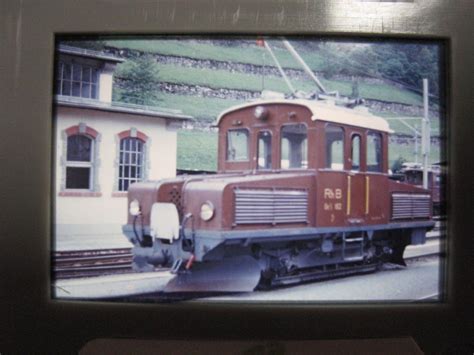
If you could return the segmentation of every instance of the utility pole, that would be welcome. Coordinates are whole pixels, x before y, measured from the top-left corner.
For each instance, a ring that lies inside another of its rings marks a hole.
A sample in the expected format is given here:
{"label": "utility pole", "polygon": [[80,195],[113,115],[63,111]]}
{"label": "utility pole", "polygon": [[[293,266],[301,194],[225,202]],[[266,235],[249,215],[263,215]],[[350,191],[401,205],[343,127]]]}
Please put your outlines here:
{"label": "utility pole", "polygon": [[428,164],[430,149],[430,122],[429,118],[428,95],[428,79],[424,78],[423,81],[423,94],[424,114],[422,122],[422,150],[423,172],[423,188],[428,189]]}
{"label": "utility pole", "polygon": [[418,146],[418,142],[419,130],[418,125],[415,125],[415,132],[414,130],[415,136],[414,135],[415,141],[415,148],[414,153],[415,159],[415,163],[418,163],[418,150],[419,150]]}

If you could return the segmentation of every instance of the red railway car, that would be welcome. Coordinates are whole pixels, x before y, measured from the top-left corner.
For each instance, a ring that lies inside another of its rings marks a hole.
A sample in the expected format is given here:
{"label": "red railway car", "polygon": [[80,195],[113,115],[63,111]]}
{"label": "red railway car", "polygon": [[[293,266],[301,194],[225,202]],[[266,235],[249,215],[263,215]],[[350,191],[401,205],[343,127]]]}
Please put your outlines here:
{"label": "red railway car", "polygon": [[[433,214],[440,217],[444,216],[445,212],[444,210],[443,177],[442,169],[441,165],[433,164],[435,165],[430,166],[427,173],[427,184],[432,196],[433,208]],[[416,186],[423,187],[423,168],[421,164],[417,163],[403,163],[400,172],[403,177],[405,182]]]}
{"label": "red railway car", "polygon": [[167,285],[167,291],[247,291],[259,286],[278,285],[374,270],[385,261],[403,264],[403,251],[408,244],[424,244],[426,231],[433,227],[431,194],[429,190],[391,179],[388,173],[388,136],[391,131],[386,121],[370,114],[365,108],[349,108],[337,106],[329,101],[297,99],[257,100],[229,109],[218,117],[218,173],[214,175],[179,176],[173,179],[132,184],[128,193],[129,209],[128,222],[122,229],[134,246],[134,269],[142,271],[151,271],[157,266],[171,267],[177,276]]}

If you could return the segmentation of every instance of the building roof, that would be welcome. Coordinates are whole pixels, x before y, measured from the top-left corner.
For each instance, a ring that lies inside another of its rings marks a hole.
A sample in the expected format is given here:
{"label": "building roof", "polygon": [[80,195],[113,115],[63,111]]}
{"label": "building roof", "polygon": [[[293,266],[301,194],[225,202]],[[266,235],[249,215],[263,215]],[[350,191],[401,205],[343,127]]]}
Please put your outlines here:
{"label": "building roof", "polygon": [[146,116],[156,117],[160,118],[185,121],[194,119],[192,118],[194,117],[184,114],[179,110],[158,107],[137,105],[118,102],[114,102],[110,103],[97,100],[71,96],[55,95],[55,103],[60,106],[83,108],[111,112],[116,112]]}
{"label": "building roof", "polygon": [[232,107],[220,114],[217,120],[217,126],[224,115],[243,108],[261,105],[284,104],[297,105],[307,107],[312,113],[312,120],[314,121],[319,120],[365,128],[392,133],[393,132],[390,128],[386,120],[380,117],[370,114],[367,110],[353,109],[337,106],[329,100],[325,101],[298,99],[275,99],[271,100],[258,100]]}
{"label": "building roof", "polygon": [[120,63],[125,61],[125,59],[116,57],[102,52],[81,48],[64,45],[59,45],[57,49],[59,53],[67,54],[84,57],[102,60],[103,61],[116,63]]}

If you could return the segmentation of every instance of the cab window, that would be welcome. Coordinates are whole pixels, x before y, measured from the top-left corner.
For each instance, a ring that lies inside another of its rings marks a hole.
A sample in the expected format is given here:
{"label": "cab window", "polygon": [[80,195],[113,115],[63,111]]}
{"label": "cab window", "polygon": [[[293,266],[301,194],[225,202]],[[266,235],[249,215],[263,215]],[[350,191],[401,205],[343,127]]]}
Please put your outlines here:
{"label": "cab window", "polygon": [[303,124],[284,125],[281,130],[281,160],[280,165],[282,169],[303,168],[308,168],[307,153],[307,127]]}
{"label": "cab window", "polygon": [[271,134],[269,131],[262,131],[258,133],[258,148],[257,146],[258,154],[258,166],[257,164],[258,169],[271,169],[272,165]]}
{"label": "cab window", "polygon": [[226,159],[229,161],[249,161],[248,146],[249,135],[248,130],[244,129],[236,129],[234,130],[229,130],[227,134],[227,154]]}
{"label": "cab window", "polygon": [[354,171],[359,171],[360,169],[360,149],[361,139],[360,135],[354,135],[352,136],[351,145],[351,170]]}
{"label": "cab window", "polygon": [[374,172],[382,172],[382,137],[380,133],[372,132],[367,133],[367,171]]}
{"label": "cab window", "polygon": [[344,132],[342,127],[331,125],[327,125],[325,130],[326,148],[326,168],[334,170],[344,170]]}
{"label": "cab window", "polygon": [[441,185],[441,175],[439,174],[434,174],[434,186],[436,187],[440,187]]}

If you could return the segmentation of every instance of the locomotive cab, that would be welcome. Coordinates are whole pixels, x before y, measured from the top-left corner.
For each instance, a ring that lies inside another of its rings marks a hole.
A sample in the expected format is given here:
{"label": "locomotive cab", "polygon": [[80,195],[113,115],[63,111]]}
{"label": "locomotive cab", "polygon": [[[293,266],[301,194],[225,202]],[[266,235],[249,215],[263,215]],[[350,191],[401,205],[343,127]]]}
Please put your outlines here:
{"label": "locomotive cab", "polygon": [[430,191],[388,178],[388,136],[390,129],[386,121],[363,110],[346,108],[314,100],[280,99],[257,101],[234,107],[222,113],[218,119],[218,173],[214,175],[181,176],[174,179],[133,184],[128,193],[130,208],[128,222],[123,229],[126,236],[134,245],[134,269],[147,272],[158,266],[171,267],[176,276],[166,288],[171,291],[249,291],[259,285],[277,285],[375,270],[380,263],[387,261],[403,264],[403,253],[406,245],[424,243],[426,230],[432,228]]}
{"label": "locomotive cab", "polygon": [[317,177],[318,185],[326,187],[321,191],[320,208],[316,208],[318,225],[325,226],[388,222],[389,214],[386,207],[389,203],[389,195],[383,192],[388,191],[388,140],[389,126],[385,121],[366,112],[338,107],[330,103],[311,102],[312,106],[308,107],[306,102],[286,101],[244,106],[222,114],[219,119],[219,147],[218,168],[221,173],[235,172],[254,173],[282,173],[291,171],[303,173],[312,172]]}

